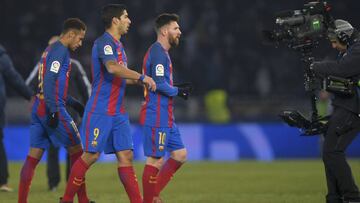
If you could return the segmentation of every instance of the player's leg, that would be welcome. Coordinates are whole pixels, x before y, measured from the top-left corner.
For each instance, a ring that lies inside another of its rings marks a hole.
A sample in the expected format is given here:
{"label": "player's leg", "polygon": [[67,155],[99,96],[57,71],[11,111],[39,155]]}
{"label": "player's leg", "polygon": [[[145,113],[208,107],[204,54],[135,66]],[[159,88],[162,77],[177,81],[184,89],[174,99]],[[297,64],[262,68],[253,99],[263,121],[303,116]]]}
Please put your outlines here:
{"label": "player's leg", "polygon": [[170,130],[169,136],[167,140],[166,146],[168,151],[170,151],[171,155],[170,157],[165,163],[162,167],[158,174],[156,187],[155,196],[159,196],[160,193],[165,187],[179,168],[186,162],[187,156],[187,152],[184,146],[181,138],[180,133],[176,125],[174,123],[174,125]]}
{"label": "player's leg", "polygon": [[39,117],[32,113],[32,123],[30,127],[30,150],[27,157],[21,170],[20,177],[18,192],[18,203],[27,203],[27,198],[29,191],[31,183],[36,167],[40,160],[44,152],[44,149],[47,149],[50,143],[48,138],[46,132],[41,123],[42,122]]}
{"label": "player's leg", "polygon": [[57,147],[55,147],[51,144],[48,150],[47,155],[47,168],[46,170],[48,181],[49,190],[51,191],[55,191],[60,181],[61,177],[60,173],[59,154],[59,148]]}
{"label": "player's leg", "polygon": [[160,169],[162,167],[166,149],[166,146],[168,142],[168,136],[167,136],[170,132],[170,128],[158,128],[147,126],[143,126],[143,135],[144,133],[143,140],[144,154],[147,158],[143,173],[142,179],[143,189],[144,203],[152,203],[155,195],[155,189],[157,181],[157,176]]}
{"label": "player's leg", "polygon": [[[76,161],[82,158],[80,158],[83,154],[83,150],[80,144],[77,145],[68,147],[67,150],[68,153],[70,158],[70,167],[76,166],[75,165]],[[86,188],[85,177],[85,175],[83,179],[76,179],[73,181],[77,181],[78,184],[80,184],[80,186],[76,193],[77,194],[79,203],[88,203],[89,201],[89,199],[87,195]],[[78,164],[77,167],[79,168]]]}
{"label": "player's leg", "polygon": [[35,171],[36,167],[38,164],[44,152],[44,149],[36,148],[30,148],[30,149],[29,153],[21,170],[20,175],[20,181],[18,191],[18,203],[27,203],[27,198],[29,193],[30,187]]}
{"label": "player's leg", "polygon": [[72,202],[75,195],[80,193],[78,192],[82,189],[80,188],[86,189],[85,183],[85,179],[86,173],[90,167],[90,166],[96,162],[100,155],[100,153],[96,153],[84,152],[81,156],[81,157],[77,159],[71,168],[68,181],[66,187],[63,197],[63,201],[61,202]]}
{"label": "player's leg", "polygon": [[[86,112],[84,115],[83,121],[84,121],[81,127],[81,140],[84,147],[84,151],[81,156],[81,157],[76,160],[71,168],[71,171],[69,177],[63,197],[63,202],[72,202],[75,195],[81,188],[84,185],[86,173],[91,165],[95,163],[99,157],[101,152],[102,152],[110,131],[111,129],[111,120],[106,116],[101,115],[93,114]],[[74,156],[74,154],[78,154],[79,149],[77,147],[71,148],[70,146],[69,150],[70,156]]]}
{"label": "player's leg", "polygon": [[105,149],[105,153],[111,153],[115,152],[118,160],[118,174],[121,181],[129,198],[131,203],[142,203],[142,199],[138,184],[137,178],[133,166],[133,142],[130,129],[130,124],[127,116],[114,116],[113,121],[113,126],[114,126]]}
{"label": "player's leg", "polygon": [[155,195],[155,189],[157,181],[157,176],[160,169],[163,164],[163,157],[147,157],[145,166],[143,172],[142,178],[143,190],[143,195],[144,203],[152,203]]}
{"label": "player's leg", "polygon": [[[80,141],[80,135],[76,126],[75,123],[70,116],[65,110],[66,109],[62,109],[60,112],[59,116],[60,120],[59,125],[56,130],[56,134],[57,134],[61,135],[59,139],[57,136],[59,142],[65,146],[70,157],[70,167],[73,166],[78,159],[83,153],[82,146],[81,148]],[[88,203],[89,199],[86,192],[85,180],[78,180],[77,183],[81,185],[77,191],[77,193],[78,199],[80,203]],[[55,139],[53,135],[52,138],[54,138]]]}
{"label": "player's leg", "polygon": [[186,149],[180,149],[171,152],[171,156],[165,163],[158,174],[156,190],[156,195],[160,194],[160,193],[165,187],[179,168],[185,163],[187,155],[187,153]]}

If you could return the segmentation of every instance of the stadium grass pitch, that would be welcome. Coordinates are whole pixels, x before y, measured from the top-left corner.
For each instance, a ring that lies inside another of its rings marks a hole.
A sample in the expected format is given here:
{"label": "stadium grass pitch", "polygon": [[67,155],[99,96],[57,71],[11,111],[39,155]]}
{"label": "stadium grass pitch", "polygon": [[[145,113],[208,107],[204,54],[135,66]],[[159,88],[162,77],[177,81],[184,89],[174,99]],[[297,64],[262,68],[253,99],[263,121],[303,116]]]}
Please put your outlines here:
{"label": "stadium grass pitch", "polygon": [[[258,203],[323,203],[326,192],[325,177],[321,160],[285,160],[266,163],[253,161],[227,162],[188,162],[175,176],[168,186],[162,193],[163,202],[174,203],[190,203],[194,202],[201,203],[230,203],[234,202],[243,203],[251,202]],[[98,163],[91,168],[86,177],[89,197],[99,203],[112,203],[129,202],[117,174],[117,168],[115,163]],[[53,192],[48,191],[47,180],[45,170],[45,164],[41,163],[38,167],[35,176],[33,180],[29,197],[29,203],[57,203],[64,190],[64,165],[62,165],[62,181],[57,191]],[[10,174],[9,185],[16,190],[11,193],[0,193],[0,203],[17,203],[17,189],[19,178],[19,174],[22,164],[19,162],[11,162],[9,166],[10,170]],[[352,167],[354,175],[358,184],[360,184],[360,159],[352,159],[350,163]],[[136,163],[136,170],[141,188],[141,175],[143,167],[143,163]]]}

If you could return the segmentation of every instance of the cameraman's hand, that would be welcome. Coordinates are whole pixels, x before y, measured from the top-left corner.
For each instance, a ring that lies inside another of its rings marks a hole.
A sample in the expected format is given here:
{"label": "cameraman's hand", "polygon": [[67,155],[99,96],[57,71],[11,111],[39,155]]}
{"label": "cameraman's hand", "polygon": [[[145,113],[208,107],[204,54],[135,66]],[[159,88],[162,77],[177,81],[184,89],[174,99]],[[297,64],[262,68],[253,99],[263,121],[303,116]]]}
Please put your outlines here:
{"label": "cameraman's hand", "polygon": [[60,113],[56,112],[54,112],[47,115],[47,124],[49,127],[54,129],[57,128],[57,127],[59,123],[59,116],[58,114]]}

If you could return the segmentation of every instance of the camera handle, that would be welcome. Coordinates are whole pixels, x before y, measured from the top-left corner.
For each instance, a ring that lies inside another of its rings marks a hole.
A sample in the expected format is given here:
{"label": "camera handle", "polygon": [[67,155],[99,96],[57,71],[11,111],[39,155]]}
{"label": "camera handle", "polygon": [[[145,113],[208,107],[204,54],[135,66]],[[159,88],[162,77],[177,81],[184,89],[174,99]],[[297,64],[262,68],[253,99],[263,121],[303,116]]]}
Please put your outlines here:
{"label": "camera handle", "polygon": [[315,92],[317,86],[315,82],[315,75],[312,70],[311,72],[310,66],[314,61],[314,57],[312,56],[312,52],[313,48],[317,46],[319,42],[310,40],[305,43],[295,46],[291,47],[297,51],[301,52],[301,61],[303,62],[304,66],[304,81],[305,91],[309,93],[310,94],[311,110],[311,122],[315,122],[319,119],[318,112],[316,105],[317,98]]}

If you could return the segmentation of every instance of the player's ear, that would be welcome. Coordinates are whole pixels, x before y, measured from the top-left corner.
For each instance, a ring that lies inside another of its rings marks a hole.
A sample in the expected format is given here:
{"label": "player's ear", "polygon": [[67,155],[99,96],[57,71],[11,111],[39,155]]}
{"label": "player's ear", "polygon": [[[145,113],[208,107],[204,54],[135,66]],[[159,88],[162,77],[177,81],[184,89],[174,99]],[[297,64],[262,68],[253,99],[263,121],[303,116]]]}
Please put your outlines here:
{"label": "player's ear", "polygon": [[119,23],[120,19],[116,17],[113,17],[112,19],[112,23],[116,25]]}
{"label": "player's ear", "polygon": [[164,36],[166,36],[168,32],[168,30],[166,26],[164,26],[160,29],[160,33]]}
{"label": "player's ear", "polygon": [[73,38],[76,36],[76,31],[74,30],[70,30],[68,33],[68,37],[72,39]]}

